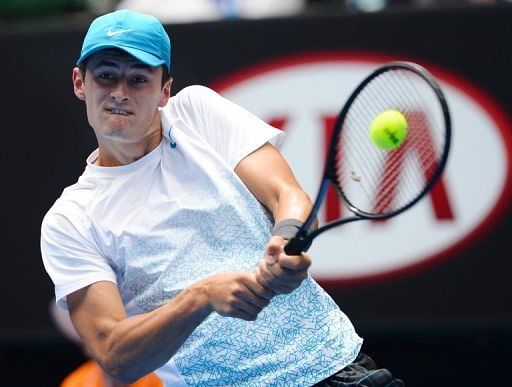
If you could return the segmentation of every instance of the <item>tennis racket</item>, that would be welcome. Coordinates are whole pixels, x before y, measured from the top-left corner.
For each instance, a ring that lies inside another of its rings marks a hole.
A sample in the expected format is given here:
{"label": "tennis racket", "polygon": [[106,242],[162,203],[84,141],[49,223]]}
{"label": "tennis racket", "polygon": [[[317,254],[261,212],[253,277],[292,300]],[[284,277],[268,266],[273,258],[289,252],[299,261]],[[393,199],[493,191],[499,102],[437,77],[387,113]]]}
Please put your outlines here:
{"label": "tennis racket", "polygon": [[[409,62],[391,62],[380,67],[364,79],[349,97],[335,121],[319,191],[311,212],[303,225],[285,247],[287,255],[296,255],[308,249],[313,239],[331,228],[354,221],[366,219],[387,219],[408,210],[431,190],[442,173],[448,157],[451,138],[451,123],[449,111],[443,92],[434,77],[423,67]],[[388,110],[397,110],[406,119],[408,127],[406,137],[399,146],[391,150],[384,150],[376,146],[369,137],[369,130],[375,117]],[[310,229],[332,183],[345,206],[351,211],[352,216],[332,221],[315,230]]]}

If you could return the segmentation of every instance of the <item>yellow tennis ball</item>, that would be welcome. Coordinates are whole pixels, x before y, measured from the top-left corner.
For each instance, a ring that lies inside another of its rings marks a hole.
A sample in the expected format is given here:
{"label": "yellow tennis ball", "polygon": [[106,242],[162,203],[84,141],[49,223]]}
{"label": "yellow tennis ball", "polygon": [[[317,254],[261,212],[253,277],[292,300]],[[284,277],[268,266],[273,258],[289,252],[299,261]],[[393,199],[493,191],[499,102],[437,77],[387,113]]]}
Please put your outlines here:
{"label": "yellow tennis ball", "polygon": [[389,150],[397,148],[403,143],[406,138],[408,131],[408,124],[406,119],[402,113],[397,110],[391,109],[379,114],[372,120],[369,133],[371,141],[373,142],[375,146],[384,150]]}

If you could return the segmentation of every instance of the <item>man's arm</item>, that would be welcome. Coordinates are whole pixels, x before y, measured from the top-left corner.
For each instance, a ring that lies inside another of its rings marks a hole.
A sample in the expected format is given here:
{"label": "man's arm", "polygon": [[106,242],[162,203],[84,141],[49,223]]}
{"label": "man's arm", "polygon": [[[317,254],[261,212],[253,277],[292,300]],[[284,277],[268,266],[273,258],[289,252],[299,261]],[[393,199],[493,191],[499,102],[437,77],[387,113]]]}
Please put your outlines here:
{"label": "man's arm", "polygon": [[286,161],[275,147],[269,143],[267,143],[240,161],[236,167],[235,172],[256,198],[269,209],[273,216],[276,224],[286,219],[296,219],[301,221],[305,221],[312,207],[311,201],[308,195],[303,191],[299,185]]}
{"label": "man's arm", "polygon": [[181,346],[198,325],[214,310],[221,315],[249,320],[254,320],[259,312],[266,306],[273,294],[256,281],[255,274],[245,273],[223,273],[198,281],[161,307],[150,312],[131,317],[126,316],[121,298],[116,284],[106,281],[94,283],[69,295],[67,299],[73,324],[94,358],[108,374],[126,383],[131,383],[166,363]]}
{"label": "man's arm", "polygon": [[[259,201],[270,210],[273,215],[276,224],[287,219],[294,219],[304,222],[311,211],[312,205],[310,198],[300,187],[287,163],[278,150],[272,144],[267,143],[240,161],[234,170],[248,188]],[[311,259],[308,254],[303,253],[297,256],[289,256],[284,253],[284,239],[280,237],[272,237],[265,249],[265,259],[260,264],[255,274],[260,283],[277,294],[289,293],[299,286],[307,276],[307,271],[311,263]]]}

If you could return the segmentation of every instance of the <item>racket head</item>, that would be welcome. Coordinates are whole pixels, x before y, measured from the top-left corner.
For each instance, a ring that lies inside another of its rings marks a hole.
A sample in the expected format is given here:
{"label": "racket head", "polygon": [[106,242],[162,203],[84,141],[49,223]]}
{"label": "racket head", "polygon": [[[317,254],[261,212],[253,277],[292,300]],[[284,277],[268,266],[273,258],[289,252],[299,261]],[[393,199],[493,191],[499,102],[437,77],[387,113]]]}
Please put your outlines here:
{"label": "racket head", "polygon": [[[445,96],[435,78],[424,68],[414,63],[406,62],[391,62],[377,69],[361,82],[349,97],[337,118],[333,131],[323,179],[329,179],[348,208],[358,217],[377,219],[389,218],[406,210],[419,201],[434,185],[442,173],[447,161],[451,140],[451,119]],[[397,110],[403,114],[408,124],[407,136],[400,146],[391,150],[380,149],[370,140],[369,131],[372,120],[380,113],[390,109]]]}

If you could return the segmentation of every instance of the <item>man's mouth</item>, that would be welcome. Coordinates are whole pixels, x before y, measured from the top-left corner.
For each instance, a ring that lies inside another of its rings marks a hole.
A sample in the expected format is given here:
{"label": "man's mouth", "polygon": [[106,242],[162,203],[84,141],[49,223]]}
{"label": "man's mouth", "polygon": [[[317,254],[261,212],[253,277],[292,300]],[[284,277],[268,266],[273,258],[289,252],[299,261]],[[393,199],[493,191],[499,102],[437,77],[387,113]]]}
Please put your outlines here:
{"label": "man's mouth", "polygon": [[105,109],[110,113],[113,114],[122,115],[126,116],[131,114],[132,113],[128,111],[123,109],[115,108],[109,108]]}

